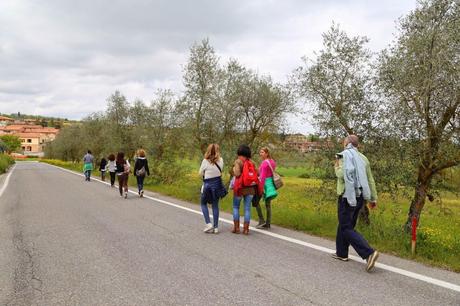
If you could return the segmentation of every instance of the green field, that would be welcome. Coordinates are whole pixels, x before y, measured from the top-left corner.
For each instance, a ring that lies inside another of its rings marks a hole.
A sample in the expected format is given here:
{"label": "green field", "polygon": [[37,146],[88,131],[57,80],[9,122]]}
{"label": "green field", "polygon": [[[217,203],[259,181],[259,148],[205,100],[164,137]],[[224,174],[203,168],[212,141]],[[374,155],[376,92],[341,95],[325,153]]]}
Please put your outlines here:
{"label": "green field", "polygon": [[[406,220],[409,200],[398,197],[392,197],[387,194],[379,194],[379,200],[378,207],[371,211],[371,225],[367,226],[358,224],[358,230],[363,233],[372,246],[383,252],[406,258],[412,258],[418,261],[458,272],[460,272],[460,261],[458,257],[460,253],[460,198],[450,192],[444,192],[441,203],[433,202],[427,202],[421,218],[421,222],[418,231],[417,255],[413,258],[410,251],[410,235],[403,232],[402,226]],[[304,174],[312,171],[307,168],[285,168],[279,167],[279,172],[284,176],[285,186],[279,190],[279,197],[273,201],[273,224],[302,231],[318,236],[334,239],[337,223],[335,195],[333,191],[334,182],[328,182],[327,189],[320,179],[304,178]],[[145,189],[172,196],[198,204],[201,181],[197,173],[199,162],[183,161],[182,163],[188,170],[186,174],[179,178],[172,184],[161,184],[148,177],[145,182]],[[81,172],[82,165],[73,163],[51,160],[42,160],[49,163]],[[221,203],[221,207],[224,211],[231,212],[232,195],[230,193]],[[130,175],[130,185],[135,186],[135,178]],[[252,218],[257,220],[257,214],[253,208]],[[227,174],[224,181],[230,180]],[[94,175],[100,175],[95,171]]]}

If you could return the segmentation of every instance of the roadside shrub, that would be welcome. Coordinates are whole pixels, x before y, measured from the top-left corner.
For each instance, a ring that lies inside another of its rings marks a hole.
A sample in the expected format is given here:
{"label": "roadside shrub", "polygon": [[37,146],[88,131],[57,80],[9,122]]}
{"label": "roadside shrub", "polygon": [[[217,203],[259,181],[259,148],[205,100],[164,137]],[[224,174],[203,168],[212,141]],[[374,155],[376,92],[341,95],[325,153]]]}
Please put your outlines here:
{"label": "roadside shrub", "polygon": [[14,164],[14,160],[11,156],[4,154],[0,154],[0,173],[5,173],[8,168],[13,164]]}
{"label": "roadside shrub", "polygon": [[161,184],[172,184],[180,182],[190,171],[189,167],[175,158],[164,158],[163,160],[159,160],[153,159],[154,160],[149,160],[150,176],[146,179],[146,183]]}

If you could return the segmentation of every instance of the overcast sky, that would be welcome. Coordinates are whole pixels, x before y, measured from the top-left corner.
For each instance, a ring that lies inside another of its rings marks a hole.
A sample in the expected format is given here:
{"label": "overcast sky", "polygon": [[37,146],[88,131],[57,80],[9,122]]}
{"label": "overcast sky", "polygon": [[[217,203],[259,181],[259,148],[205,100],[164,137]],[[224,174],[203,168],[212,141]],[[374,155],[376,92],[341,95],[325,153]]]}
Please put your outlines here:
{"label": "overcast sky", "polygon": [[[367,35],[371,40],[369,46],[374,52],[383,49],[392,41],[395,31],[395,21],[415,7],[415,0],[364,1],[328,0],[317,1],[309,0],[230,0],[226,1],[210,0],[150,0],[109,0],[72,0],[0,0],[0,113],[23,113],[80,119],[92,112],[104,110],[106,106],[106,98],[116,90],[120,90],[130,101],[139,98],[148,103],[156,89],[169,88],[180,94],[182,87],[182,69],[187,60],[190,45],[208,36],[223,64],[230,57],[238,59],[242,64],[263,74],[270,74],[276,81],[285,82],[288,75],[301,64],[301,56],[313,57],[313,51],[321,49],[321,33],[327,31],[333,20],[351,35]],[[293,119],[291,125],[292,132],[311,132],[311,127],[302,119]]]}

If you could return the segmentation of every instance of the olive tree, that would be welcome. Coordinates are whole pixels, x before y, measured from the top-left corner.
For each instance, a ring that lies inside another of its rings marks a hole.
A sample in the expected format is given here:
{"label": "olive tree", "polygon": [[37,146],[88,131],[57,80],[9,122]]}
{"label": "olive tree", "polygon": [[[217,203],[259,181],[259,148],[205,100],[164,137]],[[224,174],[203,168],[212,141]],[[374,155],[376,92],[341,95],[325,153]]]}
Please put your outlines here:
{"label": "olive tree", "polygon": [[191,48],[188,62],[184,69],[183,81],[186,89],[185,96],[183,101],[187,107],[183,108],[189,113],[190,123],[197,146],[203,153],[206,148],[206,144],[212,140],[215,126],[215,119],[212,115],[214,106],[213,99],[215,97],[216,85],[218,78],[219,69],[218,64],[218,59],[213,48],[210,44],[208,39],[203,39],[200,44],[195,43]]}
{"label": "olive tree", "polygon": [[387,98],[387,115],[390,120],[392,136],[401,140],[405,147],[409,147],[407,158],[411,163],[414,175],[414,191],[406,224],[409,229],[412,217],[419,219],[427,197],[432,198],[433,180],[444,170],[460,164],[460,15],[460,4],[454,0],[424,0],[418,2],[417,8],[400,21],[399,32],[394,43],[381,54],[379,66],[380,85]]}
{"label": "olive tree", "polygon": [[271,137],[279,132],[286,123],[284,119],[286,114],[294,110],[294,104],[291,93],[287,88],[272,81],[270,77],[260,76],[252,72],[250,76],[246,81],[241,89],[240,98],[238,102],[238,109],[240,114],[240,125],[244,131],[244,141],[250,146],[255,148],[261,144],[268,142]]}
{"label": "olive tree", "polygon": [[5,147],[7,153],[9,153],[13,152],[17,150],[21,147],[21,142],[19,137],[14,135],[9,135],[8,134],[0,136],[0,141],[3,146],[4,147]]}
{"label": "olive tree", "polygon": [[[305,100],[310,107],[312,120],[321,135],[334,139],[340,138],[348,134],[356,134],[362,137],[370,136],[373,131],[377,130],[378,105],[373,89],[374,75],[371,64],[372,54],[366,47],[367,38],[359,36],[350,37],[337,26],[333,24],[329,30],[323,34],[323,49],[318,52],[315,59],[303,58],[304,65],[296,69],[293,76],[293,84],[299,96]],[[369,224],[369,211],[365,204],[359,216],[364,223]],[[332,153],[326,150],[325,154],[331,157]]]}
{"label": "olive tree", "polygon": [[293,83],[297,92],[307,103],[311,108],[312,119],[320,134],[324,136],[337,136],[349,134],[356,134],[362,136],[370,131],[376,123],[377,105],[372,91],[373,75],[371,64],[372,54],[365,46],[368,41],[366,37],[356,36],[350,37],[337,26],[333,24],[329,30],[323,34],[323,49],[318,52],[315,59],[303,58],[303,65],[296,69],[293,76]]}

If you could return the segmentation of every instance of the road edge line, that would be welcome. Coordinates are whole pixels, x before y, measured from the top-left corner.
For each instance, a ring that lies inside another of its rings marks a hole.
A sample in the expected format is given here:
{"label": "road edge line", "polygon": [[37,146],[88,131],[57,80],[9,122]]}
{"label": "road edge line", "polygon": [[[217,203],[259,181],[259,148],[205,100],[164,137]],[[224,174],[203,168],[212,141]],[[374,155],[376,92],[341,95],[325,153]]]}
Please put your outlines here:
{"label": "road edge line", "polygon": [[7,175],[3,185],[0,189],[0,196],[1,198],[3,194],[7,187],[9,183],[10,176],[11,176],[16,166],[16,162],[10,169],[10,170]]}
{"label": "road edge line", "polygon": [[[434,278],[406,270],[381,263],[376,263],[375,266],[381,269],[385,270],[411,278],[415,279],[441,287],[455,291],[460,293],[460,285],[458,285]],[[251,226],[251,230],[268,236],[303,246],[326,253],[332,253],[335,251],[328,248],[279,234],[278,234],[264,230],[257,229]],[[145,195],[144,197],[163,204],[201,215],[201,211],[196,210],[164,200]],[[47,163],[43,163],[69,173],[83,177],[84,175],[71,170],[67,169]],[[352,255],[348,257],[354,261],[362,263],[366,261],[359,257]],[[221,218],[218,221],[229,224],[233,224],[233,221]],[[95,178],[93,180],[108,185],[110,184]],[[137,194],[135,191],[129,190],[130,193]]]}

